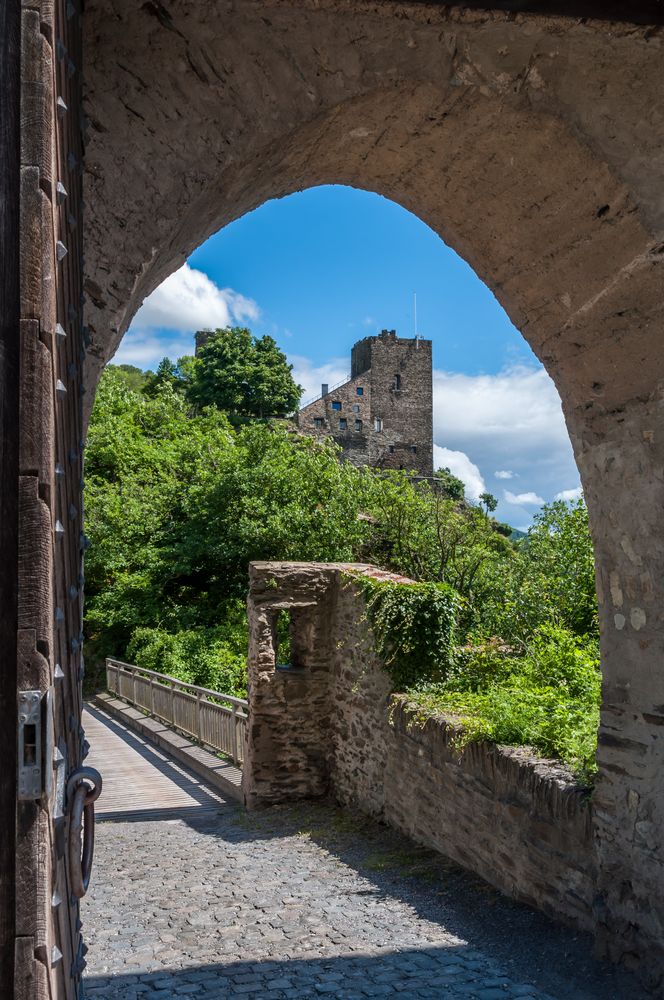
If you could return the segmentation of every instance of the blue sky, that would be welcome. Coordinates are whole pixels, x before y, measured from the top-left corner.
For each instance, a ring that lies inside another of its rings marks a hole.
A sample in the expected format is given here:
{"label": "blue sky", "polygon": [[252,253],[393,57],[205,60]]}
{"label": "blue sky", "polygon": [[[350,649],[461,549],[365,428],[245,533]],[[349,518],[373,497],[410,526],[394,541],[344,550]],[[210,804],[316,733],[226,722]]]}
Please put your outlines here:
{"label": "blue sky", "polygon": [[417,295],[418,333],[433,340],[434,386],[434,433],[437,460],[465,479],[470,497],[486,488],[500,499],[498,514],[517,527],[526,527],[542,502],[578,490],[579,481],[555,388],[492,294],[468,266],[423,223],[398,205],[372,193],[330,185],[269,202],[215,234],[193,253],[187,264],[163,283],[142,305],[114,360],[153,368],[164,355],[173,357],[192,352],[194,330],[240,322],[259,334],[270,333],[291,359],[305,399],[317,392],[321,381],[335,383],[348,371],[351,345],[358,339],[387,327],[406,337],[414,334],[413,294]]}
{"label": "blue sky", "polygon": [[400,206],[376,194],[345,187],[329,186],[312,189],[267,204],[231,224],[206,242],[190,258],[191,266],[201,270],[219,285],[228,286],[260,303],[261,319],[253,325],[256,332],[273,334],[285,350],[308,356],[315,365],[334,357],[348,355],[354,340],[384,328],[396,329],[401,336],[414,335],[413,296],[416,292],[419,333],[434,340],[434,366],[467,373],[500,370],[507,362],[537,363],[531,351],[490,292],[463,260],[450,250],[428,226]]}

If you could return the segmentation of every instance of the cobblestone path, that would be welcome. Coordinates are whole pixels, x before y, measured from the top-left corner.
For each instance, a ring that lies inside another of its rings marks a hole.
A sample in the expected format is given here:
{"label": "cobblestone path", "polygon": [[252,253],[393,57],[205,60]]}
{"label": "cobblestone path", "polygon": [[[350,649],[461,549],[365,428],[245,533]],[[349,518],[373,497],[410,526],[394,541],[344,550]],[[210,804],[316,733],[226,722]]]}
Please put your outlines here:
{"label": "cobblestone path", "polygon": [[93,883],[81,907],[88,949],[84,996],[98,1000],[157,1000],[242,998],[280,1000],[325,996],[362,1000],[372,997],[496,1000],[636,1000],[647,995],[626,973],[593,962],[590,939],[557,926],[527,908],[511,903],[481,881],[376,823],[326,805],[274,808],[252,816],[233,803],[183,812],[169,820],[159,808],[152,818],[147,807],[135,820],[102,821],[98,827]]}

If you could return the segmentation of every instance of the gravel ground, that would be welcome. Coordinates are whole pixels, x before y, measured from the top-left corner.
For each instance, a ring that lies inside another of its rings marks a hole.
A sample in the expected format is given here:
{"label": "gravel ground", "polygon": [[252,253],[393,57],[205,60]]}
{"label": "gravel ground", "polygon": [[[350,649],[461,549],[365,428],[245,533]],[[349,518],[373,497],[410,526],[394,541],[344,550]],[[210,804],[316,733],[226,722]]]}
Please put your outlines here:
{"label": "gravel ground", "polygon": [[556,925],[524,906],[512,903],[479,879],[375,822],[325,804],[279,807],[249,815],[232,803],[211,812],[190,811],[170,820],[160,814],[133,822],[101,822],[98,827],[93,883],[81,912],[89,948],[84,996],[101,1000],[174,1000],[181,997],[209,1000],[244,997],[277,1000],[328,995],[353,1000],[387,996],[404,999],[445,997],[454,1000],[634,1000],[648,996],[629,974],[593,961],[591,939]]}

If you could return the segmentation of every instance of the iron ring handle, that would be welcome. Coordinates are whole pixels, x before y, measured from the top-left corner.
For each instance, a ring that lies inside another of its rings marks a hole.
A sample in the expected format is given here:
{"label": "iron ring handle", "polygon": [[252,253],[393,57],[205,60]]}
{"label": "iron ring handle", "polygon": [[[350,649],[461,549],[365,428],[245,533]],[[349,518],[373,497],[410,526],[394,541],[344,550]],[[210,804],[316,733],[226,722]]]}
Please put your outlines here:
{"label": "iron ring handle", "polygon": [[68,802],[74,789],[78,787],[82,782],[87,781],[92,782],[92,789],[86,785],[86,805],[92,805],[97,799],[101,793],[102,789],[102,778],[99,772],[95,769],[91,767],[80,767],[69,776],[66,789]]}
{"label": "iron ring handle", "polygon": [[[79,783],[76,787],[71,805],[71,809],[69,829],[69,869],[71,889],[73,895],[78,899],[82,898],[87,892],[89,885],[94,852],[94,826],[95,822],[93,801],[87,802],[88,792],[87,788],[83,783]],[[83,830],[83,846],[81,854],[81,834]]]}

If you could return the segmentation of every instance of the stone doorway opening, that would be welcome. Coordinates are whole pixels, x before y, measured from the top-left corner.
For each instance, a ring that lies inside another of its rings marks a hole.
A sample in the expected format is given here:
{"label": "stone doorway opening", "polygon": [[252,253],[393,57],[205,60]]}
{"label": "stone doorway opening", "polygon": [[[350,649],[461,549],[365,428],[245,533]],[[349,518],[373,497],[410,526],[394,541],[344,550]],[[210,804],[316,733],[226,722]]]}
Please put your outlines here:
{"label": "stone doorway opening", "polygon": [[661,865],[664,804],[660,767],[664,688],[660,665],[664,547],[661,543],[663,446],[658,431],[664,370],[657,332],[661,325],[662,216],[655,169],[662,143],[661,124],[654,119],[658,40],[630,27],[494,13],[432,11],[429,5],[371,10],[359,3],[349,17],[332,3],[310,8],[288,3],[251,4],[218,19],[210,4],[113,8],[92,1],[86,9],[88,146],[86,152],[86,286],[90,347],[85,363],[88,407],[99,371],[117,346],[141,301],[208,235],[265,200],[319,183],[343,183],[379,192],[411,210],[463,256],[495,294],[553,378],[559,392],[590,512],[596,559],[605,685],[594,818],[598,869],[596,918],[598,935],[617,958],[661,953],[660,919],[651,901]]}

